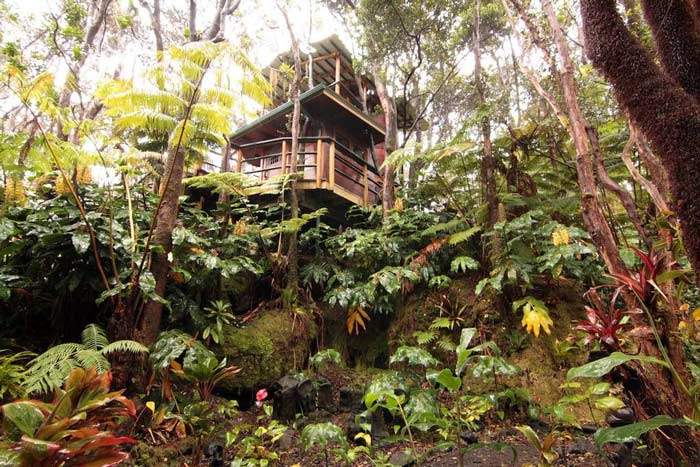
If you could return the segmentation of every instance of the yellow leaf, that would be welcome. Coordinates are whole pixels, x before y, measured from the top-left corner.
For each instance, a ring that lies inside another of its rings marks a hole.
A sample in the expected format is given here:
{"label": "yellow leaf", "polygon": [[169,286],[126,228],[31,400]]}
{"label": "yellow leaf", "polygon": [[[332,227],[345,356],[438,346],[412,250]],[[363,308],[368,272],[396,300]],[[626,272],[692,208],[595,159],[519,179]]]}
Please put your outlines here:
{"label": "yellow leaf", "polygon": [[362,432],[355,435],[354,440],[362,439],[365,441],[365,445],[367,446],[371,446],[371,435],[368,433],[364,433]]}
{"label": "yellow leaf", "polygon": [[692,317],[694,321],[700,321],[700,308],[696,308],[692,313]]}
{"label": "yellow leaf", "polygon": [[684,321],[680,321],[678,327],[681,330],[686,329],[687,325],[688,324]]}
{"label": "yellow leaf", "polygon": [[521,323],[524,328],[525,326],[528,333],[534,333],[535,337],[539,337],[541,327],[547,335],[552,333],[550,327],[553,323],[546,310],[534,307],[529,304],[523,307],[523,318]]}
{"label": "yellow leaf", "polygon": [[153,413],[155,412],[155,404],[153,401],[149,401],[145,404],[148,409]]}
{"label": "yellow leaf", "polygon": [[359,335],[360,331],[360,327],[364,330],[366,330],[365,320],[369,322],[370,318],[366,311],[358,305],[348,311],[346,323],[348,332],[348,334],[351,334],[355,333]]}

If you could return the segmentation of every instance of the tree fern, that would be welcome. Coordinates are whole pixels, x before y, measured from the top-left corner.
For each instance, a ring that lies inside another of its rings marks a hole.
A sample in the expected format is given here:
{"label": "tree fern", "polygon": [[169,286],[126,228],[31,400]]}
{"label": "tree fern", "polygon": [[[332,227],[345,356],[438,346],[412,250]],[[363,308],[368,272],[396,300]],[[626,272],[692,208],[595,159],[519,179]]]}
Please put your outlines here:
{"label": "tree fern", "polygon": [[101,327],[93,323],[87,325],[81,334],[81,340],[84,346],[91,350],[96,350],[98,351],[107,345],[109,341],[105,332]]}
{"label": "tree fern", "polygon": [[128,340],[109,342],[105,332],[101,327],[95,324],[89,324],[81,333],[81,343],[65,343],[52,347],[32,360],[24,374],[25,378],[24,388],[27,393],[49,393],[63,385],[72,369],[77,368],[95,368],[98,373],[103,373],[110,370],[111,366],[106,356],[114,352],[135,353],[148,353],[148,348],[137,342]]}

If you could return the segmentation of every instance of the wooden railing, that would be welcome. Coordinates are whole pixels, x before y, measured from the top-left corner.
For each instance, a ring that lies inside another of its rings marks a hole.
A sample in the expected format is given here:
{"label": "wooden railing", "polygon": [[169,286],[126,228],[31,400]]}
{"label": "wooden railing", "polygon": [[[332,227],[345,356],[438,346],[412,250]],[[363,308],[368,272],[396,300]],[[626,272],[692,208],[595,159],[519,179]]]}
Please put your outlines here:
{"label": "wooden railing", "polygon": [[[331,137],[300,137],[297,165],[297,172],[304,174],[298,181],[306,182],[303,187],[333,190],[337,187],[356,197],[365,205],[375,202],[381,195],[381,176],[374,166],[368,162],[369,157],[362,157]],[[273,176],[290,173],[292,165],[291,156],[291,137],[281,137],[242,145],[237,148],[236,171],[263,179],[267,179]],[[249,156],[252,151],[259,155]]]}

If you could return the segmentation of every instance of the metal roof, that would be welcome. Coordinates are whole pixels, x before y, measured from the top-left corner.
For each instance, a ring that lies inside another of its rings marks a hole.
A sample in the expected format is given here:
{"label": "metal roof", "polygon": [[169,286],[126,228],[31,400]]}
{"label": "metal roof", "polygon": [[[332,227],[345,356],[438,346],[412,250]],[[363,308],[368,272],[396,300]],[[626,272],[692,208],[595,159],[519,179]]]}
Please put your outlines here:
{"label": "metal roof", "polygon": [[[321,40],[310,44],[314,51],[310,55],[314,58],[329,56],[327,60],[319,60],[313,61],[312,72],[312,76],[314,83],[321,83],[329,85],[335,81],[335,58],[330,56],[336,53],[339,53],[341,64],[341,81],[354,81],[352,55],[336,34]],[[268,66],[263,69],[264,73],[268,74],[271,69],[279,69],[283,62],[291,66],[294,62],[291,49],[277,56]],[[301,58],[303,71],[304,74],[308,73],[308,54],[302,54]],[[283,95],[285,91],[284,87],[284,83],[280,81],[276,85],[275,92]]]}
{"label": "metal roof", "polygon": [[[302,112],[305,104],[309,103],[317,97],[323,95],[328,101],[337,106],[339,112],[346,112],[345,115],[349,118],[355,118],[355,125],[359,125],[367,131],[371,131],[375,135],[377,143],[384,140],[385,131],[380,124],[379,124],[366,114],[358,109],[341,96],[335,93],[324,84],[318,84],[318,85],[300,95],[300,101],[302,105]],[[255,129],[272,122],[292,112],[293,110],[293,101],[288,101],[248,124],[238,129],[232,134],[230,138],[232,142],[243,137]]]}

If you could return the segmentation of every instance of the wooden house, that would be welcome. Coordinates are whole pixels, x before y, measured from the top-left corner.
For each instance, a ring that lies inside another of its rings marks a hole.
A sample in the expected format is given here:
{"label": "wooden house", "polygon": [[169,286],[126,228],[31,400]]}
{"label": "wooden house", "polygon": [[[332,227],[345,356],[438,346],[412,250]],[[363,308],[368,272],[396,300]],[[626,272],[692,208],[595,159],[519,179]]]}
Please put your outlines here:
{"label": "wooden house", "polygon": [[[365,93],[369,109],[377,105],[373,85],[368,78],[354,76],[351,56],[335,35],[312,45],[314,52],[302,57],[305,73],[301,88],[306,90],[300,95],[301,109],[301,128],[297,170],[304,175],[298,182],[301,206],[307,209],[328,208],[332,217],[343,218],[345,212],[351,205],[370,206],[381,201],[382,182],[379,167],[383,160],[383,144],[385,133],[383,122],[362,110],[362,97],[360,93]],[[291,64],[291,53],[287,52],[277,57],[266,69],[273,89],[273,102],[276,107],[268,110],[264,115],[234,132],[230,139],[235,156],[234,170],[264,179],[289,172],[291,164],[291,118],[293,103],[288,100],[288,81],[280,71],[283,63]]]}

